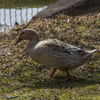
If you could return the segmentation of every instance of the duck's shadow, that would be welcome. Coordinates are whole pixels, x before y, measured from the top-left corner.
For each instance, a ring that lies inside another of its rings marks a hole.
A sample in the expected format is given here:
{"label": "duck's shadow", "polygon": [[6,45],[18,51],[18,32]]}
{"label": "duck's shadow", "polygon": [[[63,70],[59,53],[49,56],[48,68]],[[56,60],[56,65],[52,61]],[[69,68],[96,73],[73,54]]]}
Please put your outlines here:
{"label": "duck's shadow", "polygon": [[46,88],[54,89],[58,88],[56,89],[67,88],[82,87],[84,87],[88,85],[99,84],[100,84],[100,81],[98,80],[89,79],[78,77],[80,78],[74,77],[71,78],[71,79],[65,82],[59,81],[61,80],[56,78],[50,79],[40,79],[37,81],[32,82],[32,84],[30,81],[30,84],[26,85],[23,86],[33,89],[31,88],[35,89]]}

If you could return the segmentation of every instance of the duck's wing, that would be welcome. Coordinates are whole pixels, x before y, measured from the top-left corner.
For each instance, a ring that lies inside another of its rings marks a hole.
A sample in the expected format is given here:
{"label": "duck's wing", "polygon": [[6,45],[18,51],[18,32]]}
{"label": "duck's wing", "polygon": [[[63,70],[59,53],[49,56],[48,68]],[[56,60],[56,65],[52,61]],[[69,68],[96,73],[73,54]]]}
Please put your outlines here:
{"label": "duck's wing", "polygon": [[74,53],[80,54],[84,55],[88,53],[88,52],[84,50],[74,46],[69,44],[67,44],[66,49],[71,52]]}
{"label": "duck's wing", "polygon": [[45,41],[44,42],[43,46],[44,44],[46,48],[47,47],[51,49],[60,53],[66,53],[70,54],[77,53],[83,53],[81,54],[86,53],[85,51],[81,49],[67,43],[65,43],[59,40],[55,39],[49,39]]}

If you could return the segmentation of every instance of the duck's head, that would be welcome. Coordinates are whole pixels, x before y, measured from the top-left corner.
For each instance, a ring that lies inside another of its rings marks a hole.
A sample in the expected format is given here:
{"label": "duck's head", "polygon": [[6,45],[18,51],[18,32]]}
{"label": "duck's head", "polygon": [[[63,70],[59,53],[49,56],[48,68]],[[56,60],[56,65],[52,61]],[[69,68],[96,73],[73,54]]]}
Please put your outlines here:
{"label": "duck's head", "polygon": [[36,31],[32,29],[24,29],[20,34],[18,39],[15,44],[15,45],[21,41],[23,40],[27,40],[32,41],[33,40],[39,42],[39,37]]}

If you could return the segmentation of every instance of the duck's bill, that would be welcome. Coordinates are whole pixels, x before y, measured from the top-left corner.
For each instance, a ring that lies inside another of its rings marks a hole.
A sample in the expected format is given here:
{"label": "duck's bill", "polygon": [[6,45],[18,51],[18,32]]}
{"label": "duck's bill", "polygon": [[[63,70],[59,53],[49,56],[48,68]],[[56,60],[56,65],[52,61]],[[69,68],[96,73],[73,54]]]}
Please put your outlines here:
{"label": "duck's bill", "polygon": [[21,40],[22,39],[18,39],[15,43],[15,45],[19,43]]}

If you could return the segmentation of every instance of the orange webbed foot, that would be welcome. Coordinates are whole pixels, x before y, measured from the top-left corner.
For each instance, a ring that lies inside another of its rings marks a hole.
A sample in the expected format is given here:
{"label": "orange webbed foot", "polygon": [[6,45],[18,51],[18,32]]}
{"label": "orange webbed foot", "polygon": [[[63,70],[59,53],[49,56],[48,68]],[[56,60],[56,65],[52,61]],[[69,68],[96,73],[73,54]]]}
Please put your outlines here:
{"label": "orange webbed foot", "polygon": [[65,82],[69,80],[71,76],[70,74],[70,76],[64,79],[60,79],[60,81]]}

